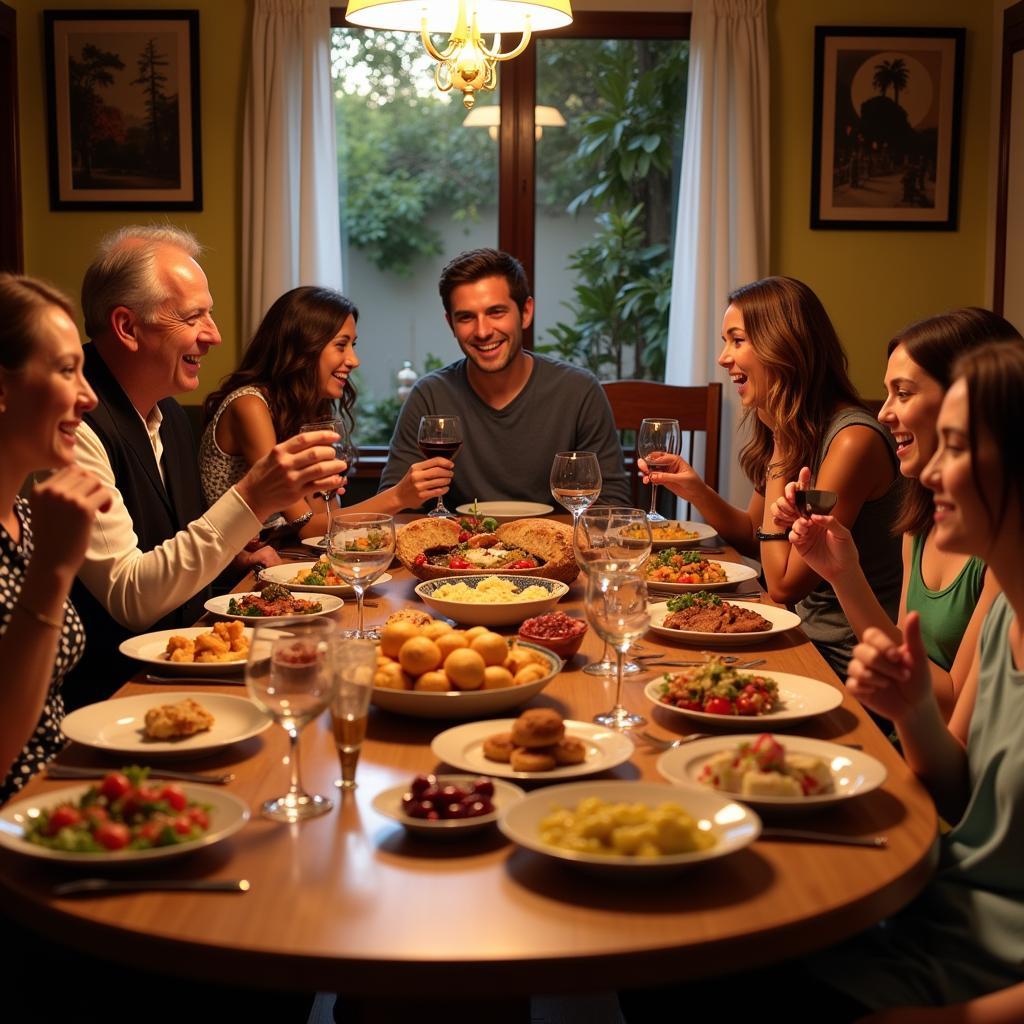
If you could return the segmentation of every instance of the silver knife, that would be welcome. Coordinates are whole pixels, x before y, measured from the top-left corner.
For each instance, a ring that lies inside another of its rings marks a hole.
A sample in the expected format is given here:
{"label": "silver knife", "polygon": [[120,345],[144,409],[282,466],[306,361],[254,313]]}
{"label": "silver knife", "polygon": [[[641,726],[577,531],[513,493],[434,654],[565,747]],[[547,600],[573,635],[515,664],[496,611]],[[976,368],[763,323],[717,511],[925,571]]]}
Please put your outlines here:
{"label": "silver knife", "polygon": [[59,897],[95,894],[100,895],[112,892],[159,891],[184,891],[246,893],[252,887],[247,879],[218,880],[188,879],[182,880],[122,879],[86,878],[55,885],[52,891],[54,896]]}
{"label": "silver knife", "polygon": [[171,684],[187,683],[221,685],[245,686],[244,678],[225,678],[209,676],[166,676],[147,673],[144,678],[147,683]]}

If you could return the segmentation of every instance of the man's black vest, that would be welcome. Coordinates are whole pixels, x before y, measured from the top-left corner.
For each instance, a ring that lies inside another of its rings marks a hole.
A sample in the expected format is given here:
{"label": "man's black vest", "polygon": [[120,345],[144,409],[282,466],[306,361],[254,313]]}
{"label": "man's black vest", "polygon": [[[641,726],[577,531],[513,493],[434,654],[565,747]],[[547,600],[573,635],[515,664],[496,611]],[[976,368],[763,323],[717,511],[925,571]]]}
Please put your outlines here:
{"label": "man's black vest", "polygon": [[[184,411],[172,397],[161,401],[164,484],[161,479],[146,426],[93,345],[85,346],[85,375],[98,397],[98,407],[83,416],[106,448],[117,487],[130,514],[140,551],[147,552],[163,543],[205,512],[192,432]],[[139,664],[119,654],[118,645],[134,633],[118,624],[78,579],[72,590],[72,598],[86,628],[86,653],[77,668],[65,678],[62,690],[68,711],[108,697],[139,669]],[[194,597],[143,631],[192,626],[201,614],[210,588],[205,588]]]}

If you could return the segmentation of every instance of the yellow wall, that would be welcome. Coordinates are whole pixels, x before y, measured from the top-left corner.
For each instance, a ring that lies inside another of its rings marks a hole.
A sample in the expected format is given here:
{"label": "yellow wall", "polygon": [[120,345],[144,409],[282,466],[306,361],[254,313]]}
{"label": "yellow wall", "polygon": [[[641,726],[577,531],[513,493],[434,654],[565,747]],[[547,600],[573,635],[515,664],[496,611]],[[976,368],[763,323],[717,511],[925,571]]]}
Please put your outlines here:
{"label": "yellow wall", "polygon": [[[77,298],[82,277],[99,236],[125,223],[172,222],[190,228],[207,248],[203,261],[215,301],[215,315],[225,343],[204,360],[202,389],[193,396],[195,401],[236,365],[239,351],[238,328],[240,321],[241,177],[242,117],[250,22],[248,0],[189,0],[188,4],[131,2],[99,3],[94,0],[6,0],[17,10],[21,155],[25,265],[26,272],[50,280]],[[42,9],[115,9],[119,7],[132,9],[187,8],[200,10],[199,38],[203,192],[205,208],[200,212],[52,212],[49,207],[46,119],[46,91]]]}
{"label": "yellow wall", "polygon": [[[866,395],[880,395],[884,347],[891,334],[911,320],[960,304],[986,304],[990,299],[985,286],[990,158],[993,21],[991,4],[963,0],[859,0],[852,15],[849,0],[769,0],[772,83],[772,224],[771,271],[803,278],[822,296],[850,353],[854,380]],[[813,29],[816,24],[964,26],[968,29],[962,134],[959,229],[954,232],[810,231],[809,222],[812,123]],[[172,216],[195,232],[209,250],[203,262],[209,276],[225,345],[206,361],[200,396],[235,365],[240,345],[240,162],[245,69],[249,44],[249,5],[246,0],[190,0],[189,6],[199,9],[202,113],[204,212]],[[53,0],[8,0],[18,11],[21,135],[26,271],[49,279],[76,295],[95,241],[102,233],[134,217],[150,221],[167,215],[50,212],[47,179],[45,91],[41,9],[54,6]],[[121,4],[99,4],[94,0],[61,0],[60,8],[158,6],[129,0]]]}
{"label": "yellow wall", "polygon": [[[831,315],[848,351],[855,383],[865,395],[880,395],[887,339],[907,323],[958,305],[988,305],[992,300],[985,287],[988,240],[991,107],[993,24],[991,4],[959,0],[857,0],[775,0],[769,6],[772,92],[772,221],[771,272],[796,276],[815,288]],[[955,232],[833,231],[809,229],[812,132],[814,27],[818,25],[898,26],[950,26],[967,28],[961,138],[959,228]]]}

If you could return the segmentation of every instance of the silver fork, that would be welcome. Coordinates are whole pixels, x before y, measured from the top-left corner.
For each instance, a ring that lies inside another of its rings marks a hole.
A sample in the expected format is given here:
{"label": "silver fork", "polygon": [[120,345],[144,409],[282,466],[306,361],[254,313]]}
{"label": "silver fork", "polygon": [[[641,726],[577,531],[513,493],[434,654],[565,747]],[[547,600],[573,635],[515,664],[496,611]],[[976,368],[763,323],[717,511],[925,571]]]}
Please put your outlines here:
{"label": "silver fork", "polygon": [[[157,778],[188,782],[221,785],[234,781],[235,775],[231,772],[214,775],[188,772],[152,767],[148,774],[150,778]],[[110,773],[110,769],[92,768],[58,764],[51,764],[46,767],[47,776],[57,779],[95,779],[103,778]]]}
{"label": "silver fork", "polygon": [[662,750],[675,749],[688,743],[699,739],[708,738],[713,734],[701,733],[692,733],[685,736],[670,740],[655,736],[647,731],[638,731],[635,735],[652,746]]}

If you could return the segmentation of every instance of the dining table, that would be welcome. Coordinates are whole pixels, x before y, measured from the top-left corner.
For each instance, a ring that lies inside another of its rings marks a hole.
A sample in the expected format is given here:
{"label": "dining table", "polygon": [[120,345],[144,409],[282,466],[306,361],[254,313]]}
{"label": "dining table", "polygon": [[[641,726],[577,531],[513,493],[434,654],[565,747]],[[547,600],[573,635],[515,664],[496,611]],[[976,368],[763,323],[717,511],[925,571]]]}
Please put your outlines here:
{"label": "dining table", "polygon": [[[738,852],[665,877],[596,876],[507,841],[497,827],[443,843],[416,835],[372,808],[374,796],[419,774],[446,770],[430,750],[434,735],[456,723],[371,710],[353,792],[336,789],[339,761],[328,715],[310,723],[300,738],[303,782],[308,791],[329,795],[336,807],[321,817],[287,825],[260,817],[259,805],[287,788],[288,739],[278,727],[204,757],[174,762],[174,767],[235,773],[228,789],[253,808],[251,820],[232,838],[180,858],[131,870],[176,879],[246,878],[250,889],[244,895],[179,892],[121,893],[80,898],[55,896],[55,882],[104,870],[101,862],[73,869],[0,850],[0,900],[8,913],[49,938],[143,969],[172,964],[176,973],[201,979],[291,990],[340,992],[361,1007],[364,1019],[422,1019],[426,1008],[489,1020],[526,1020],[530,994],[591,992],[673,983],[743,970],[802,956],[853,935],[899,910],[918,894],[933,872],[938,821],[933,802],[900,756],[798,628],[729,651],[765,659],[764,668],[822,680],[842,693],[837,709],[789,727],[792,734],[858,745],[884,765],[888,776],[877,790],[798,819],[801,828],[859,837],[886,836],[884,849],[762,838]],[[599,656],[602,642],[589,630],[580,651],[528,706],[553,708],[568,720],[587,722],[614,702],[614,680],[580,671]],[[648,718],[647,731],[668,738],[688,734],[694,723],[646,699],[643,689],[664,667],[627,677],[623,703]],[[391,578],[368,591],[367,623],[381,625],[391,613],[417,603],[414,576],[395,562]],[[206,682],[146,683],[140,671],[116,696],[181,691],[245,694],[242,673],[234,686]],[[600,778],[659,782],[658,750],[637,738],[631,758]],[[117,757],[73,743],[59,756],[60,763],[117,768]],[[674,658],[701,657],[701,650],[648,632],[641,647]],[[582,617],[585,589],[581,575],[558,607]],[[33,797],[65,785],[41,773],[23,791]],[[334,616],[343,629],[355,626],[355,603],[348,600]],[[685,790],[674,789],[671,796],[685,805]],[[717,558],[739,560],[729,548]]]}

